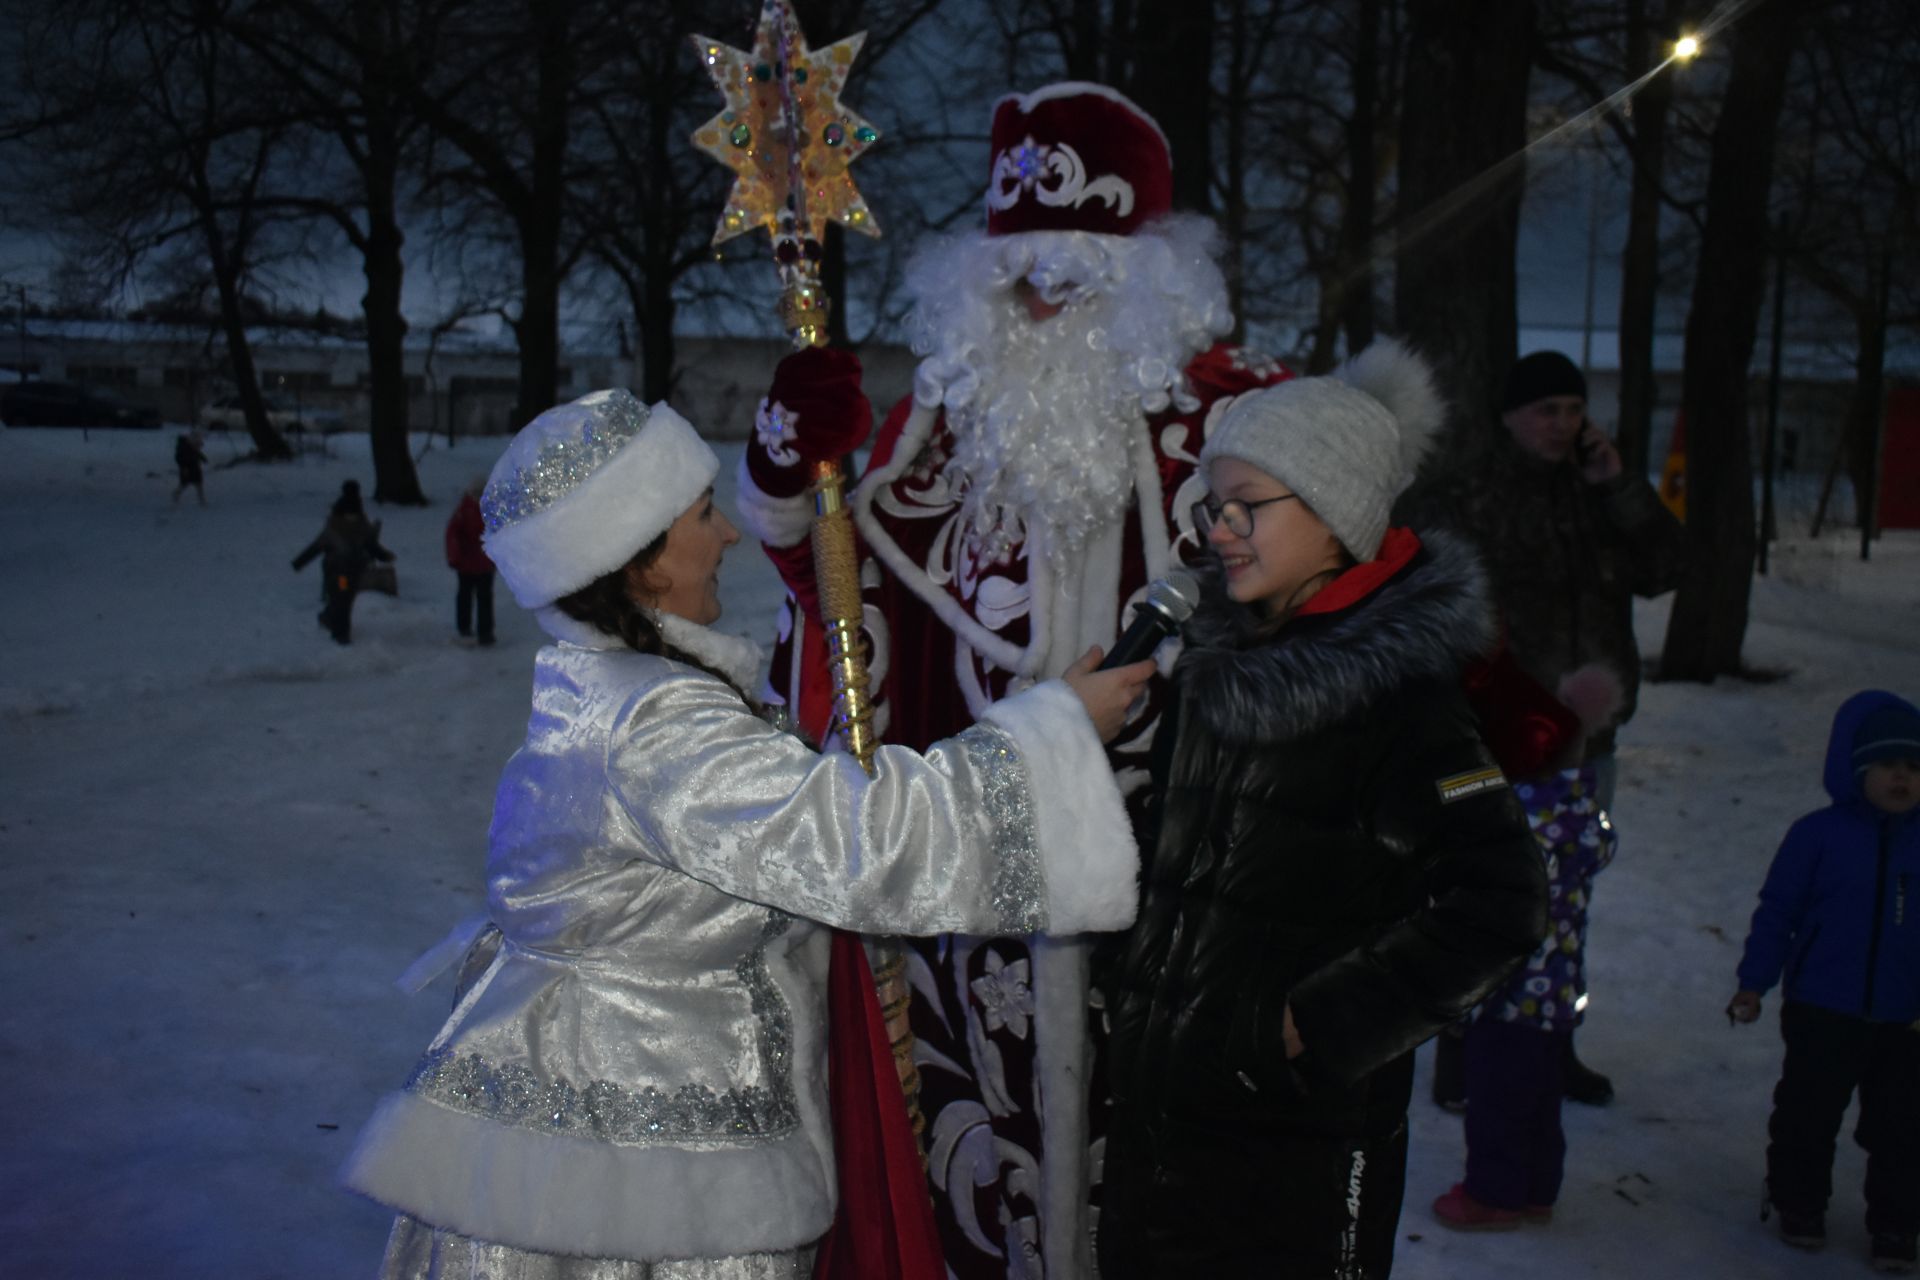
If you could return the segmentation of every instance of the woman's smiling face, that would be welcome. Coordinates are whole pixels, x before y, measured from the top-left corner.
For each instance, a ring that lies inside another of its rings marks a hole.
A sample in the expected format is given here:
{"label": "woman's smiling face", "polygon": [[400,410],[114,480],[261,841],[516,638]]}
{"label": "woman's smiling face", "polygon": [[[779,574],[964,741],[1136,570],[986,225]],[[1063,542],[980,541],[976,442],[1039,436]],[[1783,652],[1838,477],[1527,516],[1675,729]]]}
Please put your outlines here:
{"label": "woman's smiling face", "polygon": [[670,525],[662,551],[628,588],[643,603],[700,625],[710,625],[721,616],[717,576],[726,549],[740,540],[740,533],[714,504],[710,488]]}
{"label": "woman's smiling face", "polygon": [[1319,586],[1308,586],[1327,571],[1340,569],[1345,561],[1342,547],[1329,528],[1281,482],[1247,462],[1231,457],[1214,460],[1208,470],[1209,489],[1218,501],[1236,500],[1250,508],[1252,532],[1243,536],[1232,531],[1224,520],[1215,521],[1206,538],[1224,568],[1228,597],[1271,616],[1299,607]]}

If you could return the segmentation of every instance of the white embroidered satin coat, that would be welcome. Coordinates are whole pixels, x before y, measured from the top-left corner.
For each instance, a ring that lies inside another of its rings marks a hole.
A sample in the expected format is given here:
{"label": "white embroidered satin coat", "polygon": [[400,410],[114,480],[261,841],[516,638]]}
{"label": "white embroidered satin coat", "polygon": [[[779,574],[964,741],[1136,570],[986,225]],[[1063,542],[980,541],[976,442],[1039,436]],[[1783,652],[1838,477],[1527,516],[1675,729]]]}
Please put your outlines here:
{"label": "white embroidered satin coat", "polygon": [[[1091,724],[1071,690],[1053,681],[995,705],[977,726],[920,752],[882,746],[871,779],[847,755],[821,754],[760,718],[722,680],[548,616],[542,621],[571,640],[539,651],[527,739],[503,772],[490,839],[488,901],[504,945],[452,1014],[403,1089],[382,1101],[343,1173],[348,1186],[436,1226],[525,1249],[636,1259],[715,1257],[804,1246],[830,1226],[835,1187],[824,1074],[826,924],[872,933],[1079,931],[1123,927],[1133,916],[1136,855],[1125,813]],[[674,644],[726,670],[731,640],[672,619]]]}

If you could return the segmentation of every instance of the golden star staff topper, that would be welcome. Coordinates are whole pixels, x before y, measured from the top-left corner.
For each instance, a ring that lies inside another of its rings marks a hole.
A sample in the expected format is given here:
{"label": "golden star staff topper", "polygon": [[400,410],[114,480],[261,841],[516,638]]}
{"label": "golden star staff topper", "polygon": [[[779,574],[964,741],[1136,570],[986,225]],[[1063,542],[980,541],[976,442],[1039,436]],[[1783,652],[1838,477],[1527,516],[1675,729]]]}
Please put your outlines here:
{"label": "golden star staff topper", "polygon": [[[865,33],[809,51],[787,0],[764,0],[751,53],[703,36],[693,36],[695,48],[727,102],[723,110],[694,133],[694,144],[731,168],[737,177],[713,237],[715,245],[760,226],[768,229],[783,286],[779,313],[797,347],[822,346],[827,342],[828,299],[819,282],[822,237],[829,219],[873,237],[880,233],[847,168],[879,138],[874,127],[838,100]],[[872,710],[858,633],[863,614],[857,552],[838,459],[814,464],[813,548],[839,725],[848,750],[870,774],[873,770]]]}
{"label": "golden star staff topper", "polygon": [[839,100],[848,74],[866,36],[862,32],[819,50],[809,50],[787,0],[765,0],[751,51],[742,51],[706,36],[692,36],[697,52],[726,101],[725,107],[692,135],[695,145],[731,169],[737,176],[712,240],[715,245],[763,226],[770,235],[784,288],[780,312],[798,346],[825,345],[827,304],[818,282],[822,238],[829,220],[873,237],[881,234],[847,167],[879,139],[878,130]]}
{"label": "golden star staff topper", "polygon": [[[727,102],[723,110],[694,133],[694,144],[730,168],[737,176],[711,242],[716,245],[761,226],[768,230],[783,287],[778,310],[797,348],[826,345],[829,302],[818,281],[823,238],[828,220],[876,238],[881,233],[847,168],[880,138],[877,129],[838,100],[865,33],[809,51],[787,0],[764,0],[751,53],[696,34],[693,45]],[[838,723],[848,750],[869,774],[874,773],[872,710],[858,630],[863,616],[857,552],[838,459],[814,463],[813,490],[816,506],[812,543]],[[915,1139],[925,1131],[908,1017],[910,997],[903,952],[897,944],[878,943],[873,978]]]}

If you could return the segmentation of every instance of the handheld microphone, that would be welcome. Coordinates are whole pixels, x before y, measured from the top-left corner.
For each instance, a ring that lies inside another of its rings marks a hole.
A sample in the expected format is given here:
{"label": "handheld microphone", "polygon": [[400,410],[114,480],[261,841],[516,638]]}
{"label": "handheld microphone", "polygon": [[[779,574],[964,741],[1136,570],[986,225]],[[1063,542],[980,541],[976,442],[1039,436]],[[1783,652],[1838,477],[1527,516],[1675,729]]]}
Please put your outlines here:
{"label": "handheld microphone", "polygon": [[1146,597],[1136,611],[1135,618],[1096,669],[1103,670],[1129,665],[1150,657],[1162,641],[1177,632],[1199,603],[1200,589],[1196,579],[1183,569],[1172,569],[1148,586]]}

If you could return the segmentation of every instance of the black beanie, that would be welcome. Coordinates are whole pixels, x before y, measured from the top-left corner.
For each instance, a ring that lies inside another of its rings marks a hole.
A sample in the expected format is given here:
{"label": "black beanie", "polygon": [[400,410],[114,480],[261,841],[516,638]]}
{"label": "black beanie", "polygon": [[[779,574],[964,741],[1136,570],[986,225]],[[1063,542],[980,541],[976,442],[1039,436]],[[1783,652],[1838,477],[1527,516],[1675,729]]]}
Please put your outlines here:
{"label": "black beanie", "polygon": [[1896,704],[1888,704],[1875,709],[1863,718],[1855,734],[1852,753],[1852,764],[1857,772],[1877,762],[1899,759],[1920,759],[1920,714]]}
{"label": "black beanie", "polygon": [[1508,375],[1500,407],[1502,413],[1548,397],[1561,396],[1576,396],[1585,401],[1587,394],[1586,379],[1578,367],[1566,356],[1556,351],[1539,351],[1528,355],[1515,362]]}

